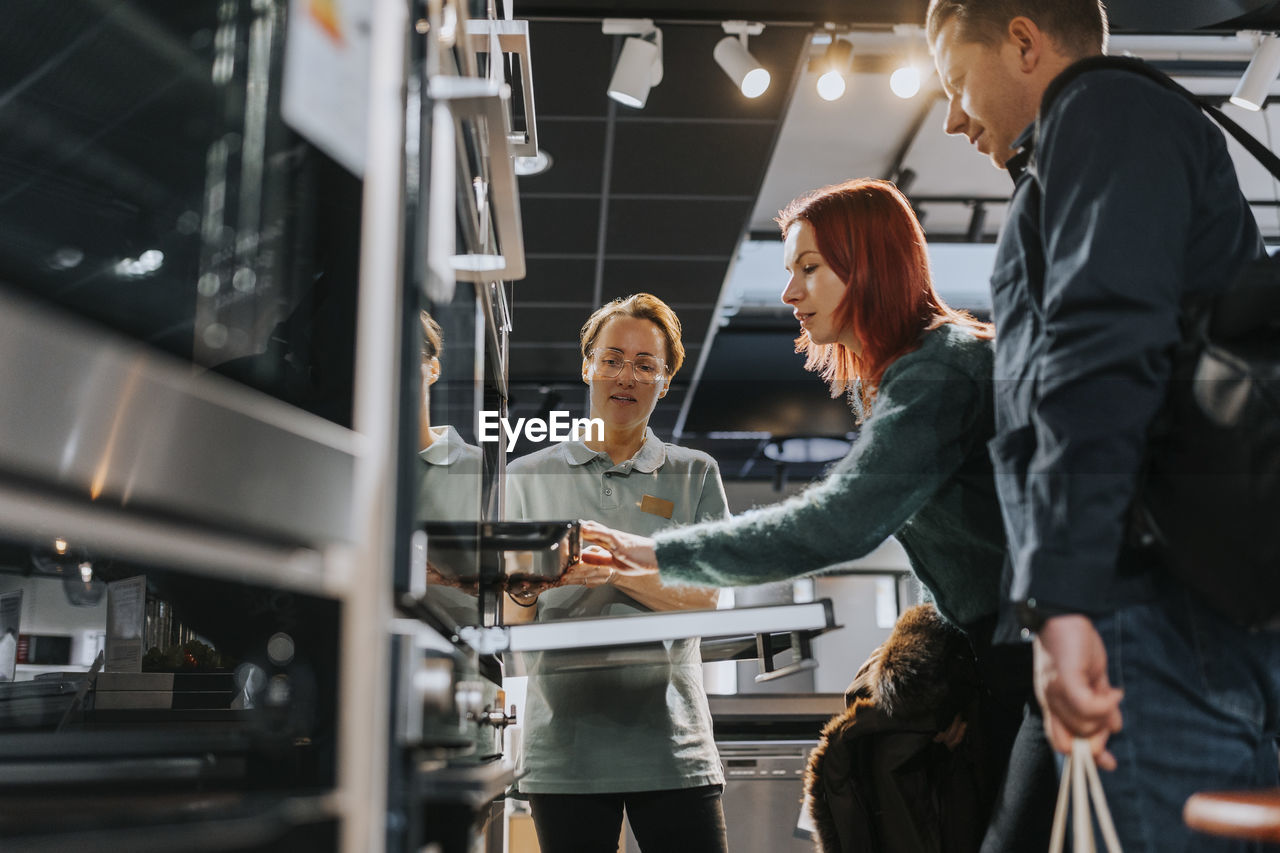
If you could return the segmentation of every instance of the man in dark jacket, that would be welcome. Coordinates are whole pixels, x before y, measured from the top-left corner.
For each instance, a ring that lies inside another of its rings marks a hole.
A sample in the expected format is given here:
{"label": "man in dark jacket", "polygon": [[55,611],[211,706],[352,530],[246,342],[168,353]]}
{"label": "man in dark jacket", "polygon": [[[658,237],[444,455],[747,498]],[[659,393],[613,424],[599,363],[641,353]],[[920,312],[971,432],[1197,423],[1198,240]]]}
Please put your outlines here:
{"label": "man in dark jacket", "polygon": [[1240,630],[1196,601],[1145,554],[1125,546],[1126,517],[1135,492],[1150,425],[1167,393],[1182,298],[1224,286],[1264,249],[1219,130],[1188,101],[1133,71],[1103,67],[1083,73],[1072,64],[1104,53],[1106,16],[1098,0],[932,0],[928,14],[929,39],[950,105],[946,130],[964,136],[1016,180],[992,279],[996,326],[996,435],[990,446],[1006,522],[1012,569],[1011,595],[1025,635],[1035,634],[1036,688],[1051,743],[1065,753],[1073,736],[1091,737],[1100,764],[1126,852],[1239,849],[1230,843],[1191,838],[1179,815],[1185,797],[1197,790],[1277,784],[1276,734],[1280,726],[1280,635]]}

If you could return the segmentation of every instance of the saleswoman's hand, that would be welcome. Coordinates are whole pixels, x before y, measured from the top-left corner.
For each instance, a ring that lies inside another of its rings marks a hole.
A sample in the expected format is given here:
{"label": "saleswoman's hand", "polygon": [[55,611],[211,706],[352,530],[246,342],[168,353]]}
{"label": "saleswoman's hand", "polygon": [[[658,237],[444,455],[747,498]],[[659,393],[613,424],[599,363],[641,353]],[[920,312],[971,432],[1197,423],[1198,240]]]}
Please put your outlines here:
{"label": "saleswoman's hand", "polygon": [[639,576],[656,575],[658,571],[654,539],[619,531],[591,521],[581,521],[581,534],[583,541],[599,547],[583,549],[581,556],[582,564],[609,568],[624,576]]}

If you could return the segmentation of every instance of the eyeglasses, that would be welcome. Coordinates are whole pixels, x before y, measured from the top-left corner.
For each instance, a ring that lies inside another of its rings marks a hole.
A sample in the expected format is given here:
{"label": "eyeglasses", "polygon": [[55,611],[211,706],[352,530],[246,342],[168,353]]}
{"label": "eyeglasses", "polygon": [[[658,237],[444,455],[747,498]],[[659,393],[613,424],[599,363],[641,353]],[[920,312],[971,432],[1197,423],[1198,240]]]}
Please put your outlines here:
{"label": "eyeglasses", "polygon": [[634,359],[624,359],[613,351],[603,350],[593,354],[592,361],[597,377],[604,379],[613,379],[619,376],[626,365],[630,364],[636,381],[642,384],[655,384],[662,378],[665,371],[665,365],[663,361],[652,356],[642,355]]}

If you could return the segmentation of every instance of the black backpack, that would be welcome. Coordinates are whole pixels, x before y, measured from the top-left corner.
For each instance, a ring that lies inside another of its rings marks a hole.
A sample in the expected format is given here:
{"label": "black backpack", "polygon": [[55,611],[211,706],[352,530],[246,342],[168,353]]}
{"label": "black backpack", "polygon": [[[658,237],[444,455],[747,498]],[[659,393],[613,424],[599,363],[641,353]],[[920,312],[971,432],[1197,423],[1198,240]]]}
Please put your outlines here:
{"label": "black backpack", "polygon": [[[1280,261],[1265,257],[1249,264],[1235,281],[1219,290],[1184,299],[1181,319],[1182,339],[1174,354],[1172,380],[1166,401],[1151,428],[1143,471],[1130,520],[1130,540],[1138,546],[1155,552],[1158,560],[1217,611],[1248,627],[1280,627]],[[1069,76],[1104,68],[1129,70],[1150,78],[1188,98],[1229,132],[1279,180],[1280,159],[1228,117],[1146,63],[1132,59],[1100,57],[1073,64]]]}

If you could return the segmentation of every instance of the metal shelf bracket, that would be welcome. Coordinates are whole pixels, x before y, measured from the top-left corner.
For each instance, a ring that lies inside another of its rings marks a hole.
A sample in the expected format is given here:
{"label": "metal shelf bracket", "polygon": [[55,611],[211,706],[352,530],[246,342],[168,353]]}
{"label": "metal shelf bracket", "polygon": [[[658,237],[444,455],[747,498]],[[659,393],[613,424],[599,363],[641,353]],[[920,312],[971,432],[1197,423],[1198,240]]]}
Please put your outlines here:
{"label": "metal shelf bracket", "polygon": [[489,169],[488,191],[492,196],[492,204],[489,208],[493,219],[500,253],[464,253],[451,256],[451,265],[457,279],[472,282],[513,281],[524,278],[526,273],[521,214],[517,184],[507,135],[509,86],[487,79],[456,77],[437,77],[430,80],[429,96],[438,103],[447,105],[456,125],[466,119],[476,120],[484,128]]}
{"label": "metal shelf bracket", "polygon": [[[477,53],[486,53],[495,58],[501,55],[513,55],[518,57],[525,130],[521,132],[513,132],[510,113],[506,112],[506,131],[512,154],[516,156],[534,157],[537,153],[536,113],[533,90],[528,22],[524,20],[468,20],[465,26],[471,48]],[[491,69],[499,69],[501,62],[491,62]]]}

